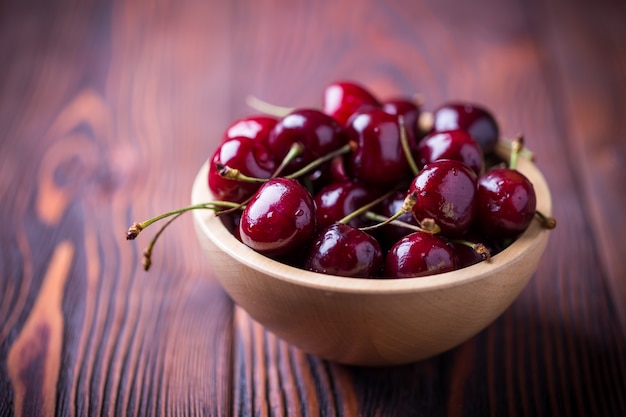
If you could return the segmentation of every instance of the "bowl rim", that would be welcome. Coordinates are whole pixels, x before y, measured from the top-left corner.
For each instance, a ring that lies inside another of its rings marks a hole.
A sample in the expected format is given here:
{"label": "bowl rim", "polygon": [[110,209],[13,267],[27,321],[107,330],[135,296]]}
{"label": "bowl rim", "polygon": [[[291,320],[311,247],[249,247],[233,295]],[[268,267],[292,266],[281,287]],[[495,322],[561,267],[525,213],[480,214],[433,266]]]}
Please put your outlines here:
{"label": "bowl rim", "polygon": [[[407,278],[355,278],[330,275],[308,271],[273,260],[253,250],[238,240],[228,230],[221,220],[217,218],[212,210],[193,210],[194,221],[199,231],[204,235],[217,247],[233,259],[250,268],[283,281],[332,293],[371,294],[391,294],[433,291],[466,284],[500,272],[504,268],[523,257],[525,253],[534,247],[543,244],[550,231],[542,227],[535,218],[526,230],[508,247],[494,256],[487,262],[483,262],[453,271],[423,277]],[[552,216],[552,197],[545,178],[537,166],[531,160],[520,156],[517,169],[529,178],[535,189],[537,197],[537,210],[548,216]],[[207,185],[209,162],[204,162],[193,181],[191,197],[192,204],[212,201],[213,197]],[[505,157],[510,148],[499,142],[495,152],[501,157]]]}

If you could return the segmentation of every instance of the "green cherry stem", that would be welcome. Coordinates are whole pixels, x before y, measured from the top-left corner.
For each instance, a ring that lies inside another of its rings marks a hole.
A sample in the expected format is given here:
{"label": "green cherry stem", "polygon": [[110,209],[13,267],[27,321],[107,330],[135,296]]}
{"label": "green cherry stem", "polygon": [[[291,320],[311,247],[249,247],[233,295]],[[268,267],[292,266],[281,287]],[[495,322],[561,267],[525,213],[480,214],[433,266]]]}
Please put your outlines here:
{"label": "green cherry stem", "polygon": [[224,208],[234,207],[239,205],[236,203],[225,201],[211,201],[213,202],[202,203],[189,206],[170,211],[141,222],[136,222],[131,225],[127,231],[126,236],[126,240],[134,240],[138,235],[142,231],[154,223],[162,219],[180,214],[191,210],[202,209],[209,209],[218,211]]}
{"label": "green cherry stem", "polygon": [[394,193],[396,191],[394,190],[387,193],[360,207],[347,215],[338,221],[337,223],[346,224],[355,218],[368,212],[374,207],[379,204]]}
{"label": "green cherry stem", "polygon": [[157,241],[163,232],[170,224],[185,212],[182,212],[177,214],[172,217],[162,226],[151,240],[146,248],[143,253],[142,263],[144,271],[148,271],[152,264],[152,252],[155,245]]}
{"label": "green cherry stem", "polygon": [[516,169],[520,153],[523,148],[524,144],[524,137],[520,134],[519,136],[512,140],[511,145],[511,150],[509,164],[509,169]]}
{"label": "green cherry stem", "polygon": [[[341,147],[313,161],[304,167],[291,174],[283,176],[286,178],[296,179],[309,173],[316,168],[338,156],[346,154],[352,151],[354,145],[350,144],[346,144]],[[227,179],[247,182],[264,183],[270,179],[251,177],[241,173],[238,169],[219,164],[215,167],[217,167],[219,175]],[[275,174],[272,178],[273,178],[277,175]]]}
{"label": "green cherry stem", "polygon": [[407,133],[406,126],[403,115],[398,115],[398,121],[400,133],[400,140],[402,148],[408,163],[412,171],[413,175],[417,175],[419,173],[419,169],[414,159],[411,151]]}
{"label": "green cherry stem", "polygon": [[296,158],[302,154],[304,150],[304,146],[298,142],[293,143],[288,152],[277,169],[276,169],[271,178],[275,178],[279,176],[282,171],[286,168],[286,166]]}
{"label": "green cherry stem", "polygon": [[408,229],[409,230],[422,232],[426,231],[426,230],[416,225],[399,220],[392,220],[388,217],[382,215],[371,211],[365,212],[365,217],[370,220],[376,221],[380,224],[388,224]]}
{"label": "green cherry stem", "polygon": [[346,144],[341,147],[313,161],[304,167],[297,171],[291,174],[285,176],[286,178],[295,179],[307,174],[311,172],[315,169],[327,162],[338,156],[346,154],[352,151],[354,145],[350,144]]}

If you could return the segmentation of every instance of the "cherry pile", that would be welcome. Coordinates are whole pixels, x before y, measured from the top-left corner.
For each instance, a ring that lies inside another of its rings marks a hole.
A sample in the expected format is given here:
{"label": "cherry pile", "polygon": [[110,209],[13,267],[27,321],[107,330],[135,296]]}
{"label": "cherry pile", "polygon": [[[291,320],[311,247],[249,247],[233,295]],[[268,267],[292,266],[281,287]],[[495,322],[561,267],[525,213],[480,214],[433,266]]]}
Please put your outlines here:
{"label": "cherry pile", "polygon": [[445,103],[431,112],[425,112],[420,102],[411,97],[397,97],[383,101],[358,83],[343,81],[329,84],[323,92],[321,107],[289,109],[283,115],[264,111],[235,121],[227,128],[218,147],[209,160],[208,187],[216,200],[168,212],[130,227],[126,239],[133,239],[144,229],[156,221],[171,218],[157,233],[144,253],[144,268],[149,269],[153,245],[165,228],[182,213],[196,209],[213,209],[241,243],[270,258],[315,272],[349,277],[378,278],[416,277],[450,271],[486,260],[511,244],[535,218],[546,228],[554,227],[555,221],[536,211],[536,196],[532,183],[516,169],[518,158],[526,152],[521,137],[511,141],[510,161],[499,160],[493,151],[501,135],[496,119],[487,108],[466,101]]}

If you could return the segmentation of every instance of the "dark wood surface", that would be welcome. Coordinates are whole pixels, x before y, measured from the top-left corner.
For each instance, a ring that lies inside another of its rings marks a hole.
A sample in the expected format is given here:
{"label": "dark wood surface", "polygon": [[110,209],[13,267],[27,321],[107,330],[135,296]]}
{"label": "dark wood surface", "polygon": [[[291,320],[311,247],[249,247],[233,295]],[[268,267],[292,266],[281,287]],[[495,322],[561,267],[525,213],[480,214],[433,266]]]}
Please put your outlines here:
{"label": "dark wood surface", "polygon": [[[626,416],[626,118],[626,3],[617,1],[514,0],[442,1],[174,1],[17,0],[0,3],[0,416],[172,415],[511,416]],[[535,276],[515,303],[493,325],[459,347],[431,359],[404,366],[384,368],[346,367],[307,355],[277,339],[235,307],[216,282],[196,240],[190,216],[179,219],[156,248],[153,270],[145,274],[140,266],[141,245],[126,243],[123,234],[130,223],[188,203],[193,175],[212,152],[228,122],[251,112],[244,102],[248,93],[289,107],[319,105],[323,85],[340,78],[356,79],[382,96],[420,92],[427,110],[450,98],[484,102],[498,114],[505,136],[523,132],[550,184],[558,223]]]}

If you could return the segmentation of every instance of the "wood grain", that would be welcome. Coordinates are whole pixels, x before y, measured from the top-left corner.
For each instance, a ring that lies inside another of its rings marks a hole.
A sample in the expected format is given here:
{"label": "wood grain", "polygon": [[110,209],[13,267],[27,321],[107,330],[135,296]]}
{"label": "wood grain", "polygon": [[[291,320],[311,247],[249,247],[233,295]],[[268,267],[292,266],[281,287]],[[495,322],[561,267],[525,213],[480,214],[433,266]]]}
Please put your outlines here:
{"label": "wood grain", "polygon": [[[451,0],[333,2],[146,0],[25,0],[0,3],[0,363],[0,416],[166,415],[515,416],[565,415],[626,416],[626,286],[624,197],[626,153],[626,52],[623,2]],[[133,245],[122,237],[129,223],[188,203],[193,176],[215,147],[224,128],[237,117],[253,112],[244,103],[248,93],[285,106],[319,106],[323,85],[340,77],[360,80],[383,98],[402,93],[421,93],[427,110],[450,98],[483,102],[496,112],[506,137],[523,131],[553,191],[558,223],[536,275],[512,307],[477,337],[435,358],[400,367],[362,368],[337,365],[309,356],[273,336],[232,304],[213,278],[197,244],[190,217],[182,217],[157,246],[151,272],[142,272],[139,256],[151,233]]]}

